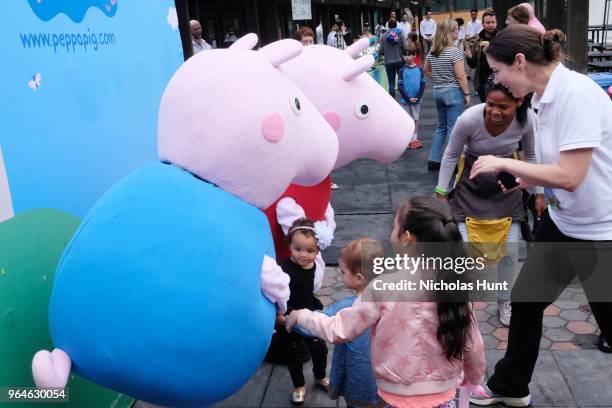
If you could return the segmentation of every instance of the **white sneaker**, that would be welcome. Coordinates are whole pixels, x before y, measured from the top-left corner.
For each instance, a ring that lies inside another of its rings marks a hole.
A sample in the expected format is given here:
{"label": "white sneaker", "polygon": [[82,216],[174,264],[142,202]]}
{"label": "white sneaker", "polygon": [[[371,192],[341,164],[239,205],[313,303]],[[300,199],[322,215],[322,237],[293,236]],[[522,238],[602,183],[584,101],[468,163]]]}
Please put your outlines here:
{"label": "white sneaker", "polygon": [[487,406],[495,404],[501,403],[509,407],[526,407],[530,406],[531,402],[531,398],[530,394],[522,398],[508,397],[497,394],[491,391],[486,384],[485,384],[477,395],[472,394],[469,401],[472,404],[480,406]]}
{"label": "white sneaker", "polygon": [[334,190],[338,190],[339,188],[339,186],[337,184],[333,183],[331,185],[331,189]]}
{"label": "white sneaker", "polygon": [[499,320],[503,325],[507,327],[510,325],[511,313],[511,305],[510,301],[498,301]]}

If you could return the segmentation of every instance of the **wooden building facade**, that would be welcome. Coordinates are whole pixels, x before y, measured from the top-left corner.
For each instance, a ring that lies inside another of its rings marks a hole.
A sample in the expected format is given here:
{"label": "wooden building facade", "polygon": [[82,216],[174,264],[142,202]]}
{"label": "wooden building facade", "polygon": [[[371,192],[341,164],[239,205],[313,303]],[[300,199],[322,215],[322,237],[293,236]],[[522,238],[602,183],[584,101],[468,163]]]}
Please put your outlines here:
{"label": "wooden building facade", "polygon": [[380,15],[386,20],[393,9],[399,14],[403,8],[410,8],[415,16],[420,14],[424,2],[415,0],[311,0],[312,20],[295,21],[292,17],[291,0],[175,0],[181,28],[188,27],[187,21],[191,19],[199,20],[203,26],[205,40],[219,47],[227,46],[225,40],[231,30],[237,37],[252,32],[260,37],[260,46],[284,38],[292,38],[299,25],[306,25],[314,29],[322,20],[325,36],[329,33],[331,25],[337,18],[344,20],[353,36],[360,36],[364,23],[369,22],[373,29]]}

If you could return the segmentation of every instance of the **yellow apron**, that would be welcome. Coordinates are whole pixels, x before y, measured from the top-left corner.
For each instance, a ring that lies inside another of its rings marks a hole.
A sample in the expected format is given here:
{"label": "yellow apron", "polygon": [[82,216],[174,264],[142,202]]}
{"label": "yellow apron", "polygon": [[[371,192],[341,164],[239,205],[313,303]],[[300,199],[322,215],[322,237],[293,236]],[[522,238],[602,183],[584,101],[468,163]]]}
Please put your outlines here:
{"label": "yellow apron", "polygon": [[508,217],[498,219],[486,220],[477,219],[467,216],[465,221],[468,236],[469,246],[469,250],[472,257],[481,257],[486,259],[485,263],[496,263],[507,254],[506,244],[509,234],[512,222],[512,218]]}

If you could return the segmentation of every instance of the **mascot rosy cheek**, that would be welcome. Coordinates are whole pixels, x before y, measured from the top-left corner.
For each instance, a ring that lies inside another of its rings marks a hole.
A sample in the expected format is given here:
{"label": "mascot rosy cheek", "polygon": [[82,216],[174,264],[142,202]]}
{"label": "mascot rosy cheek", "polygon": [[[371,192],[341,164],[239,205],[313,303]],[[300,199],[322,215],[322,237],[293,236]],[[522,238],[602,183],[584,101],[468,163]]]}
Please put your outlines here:
{"label": "mascot rosy cheek", "polygon": [[[367,73],[374,61],[369,55],[355,59],[360,52],[369,46],[369,39],[361,39],[343,51],[336,48],[318,45],[308,46],[300,56],[283,64],[281,68],[313,103],[334,129],[339,142],[339,153],[334,168],[339,168],[359,158],[367,158],[388,164],[399,158],[406,148],[414,131],[414,122],[399,104],[372,78]],[[334,211],[330,204],[331,194],[331,180],[328,176],[321,184],[308,187],[292,184],[279,200],[265,210],[274,238],[277,260],[281,260],[290,256],[284,237],[295,219],[306,216],[318,222],[316,227],[324,238],[323,243],[329,245],[335,228]],[[317,258],[315,290],[321,286],[325,264],[319,254]]]}
{"label": "mascot rosy cheek", "polygon": [[329,174],[337,156],[337,141],[333,131],[311,103],[277,67],[299,55],[303,47],[296,41],[285,40],[256,52],[251,50],[258,38],[249,34],[227,50],[214,50],[194,55],[176,72],[166,88],[159,110],[158,147],[161,161],[140,168],[117,183],[91,208],[63,255],[56,274],[49,309],[49,321],[55,350],[38,352],[33,360],[33,375],[39,387],[65,387],[70,370],[94,382],[139,399],[164,406],[206,406],[222,400],[238,390],[257,369],[270,343],[276,311],[283,312],[288,296],[288,278],[275,262],[272,238],[262,209],[274,202],[292,181],[315,185]]}

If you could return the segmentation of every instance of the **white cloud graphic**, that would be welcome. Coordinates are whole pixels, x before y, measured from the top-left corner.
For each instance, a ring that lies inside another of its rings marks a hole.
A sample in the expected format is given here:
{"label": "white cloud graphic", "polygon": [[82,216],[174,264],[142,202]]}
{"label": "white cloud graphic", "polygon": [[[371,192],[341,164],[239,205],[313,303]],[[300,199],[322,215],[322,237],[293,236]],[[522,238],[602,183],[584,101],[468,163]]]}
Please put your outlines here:
{"label": "white cloud graphic", "polygon": [[168,23],[172,28],[175,32],[178,28],[178,19],[176,9],[173,7],[169,7],[168,11],[167,20]]}

